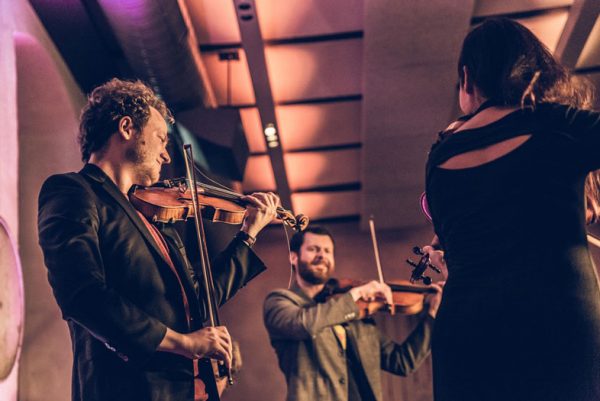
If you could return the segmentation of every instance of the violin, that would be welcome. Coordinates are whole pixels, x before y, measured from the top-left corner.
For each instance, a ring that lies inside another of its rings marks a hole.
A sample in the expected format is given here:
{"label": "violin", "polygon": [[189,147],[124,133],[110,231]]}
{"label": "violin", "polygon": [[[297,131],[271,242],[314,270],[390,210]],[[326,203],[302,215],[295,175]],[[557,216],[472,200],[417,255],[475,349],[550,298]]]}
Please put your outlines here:
{"label": "violin", "polygon": [[[130,200],[134,207],[152,222],[160,222],[169,223],[186,220],[195,217],[193,198],[188,187],[187,178],[177,178],[162,181],[150,187],[134,186],[129,195]],[[202,211],[202,217],[212,221],[230,224],[241,224],[245,215],[247,203],[242,199],[242,195],[229,190],[201,183],[196,183],[196,192],[199,204]],[[279,219],[286,225],[298,231],[302,231],[308,226],[309,218],[301,214],[294,216],[292,212],[279,206],[276,211]]]}
{"label": "violin", "polygon": [[433,270],[440,275],[443,272],[439,268],[431,263],[429,254],[426,254],[420,247],[416,246],[413,249],[413,253],[420,256],[420,260],[418,262],[414,262],[409,257],[406,261],[409,265],[413,267],[411,274],[410,283],[414,283],[418,281],[423,281],[423,284],[430,285],[432,281],[430,277],[423,274],[428,268]]}
{"label": "violin", "polygon": [[[423,309],[424,299],[427,294],[434,294],[438,291],[433,287],[420,285],[415,285],[406,280],[395,280],[386,282],[392,291],[393,306],[387,304],[384,298],[371,301],[366,301],[362,299],[357,300],[356,303],[359,309],[359,318],[362,319],[370,316],[379,311],[390,312],[393,310],[397,313],[405,315],[412,315],[420,313]],[[355,287],[366,284],[366,282],[353,279],[344,278],[342,279],[332,279],[327,282],[324,288],[314,299],[318,302],[323,302],[330,297],[345,293]]]}
{"label": "violin", "polygon": [[[247,203],[243,200],[243,196],[227,189],[215,187],[200,183],[196,179],[191,145],[185,144],[183,148],[186,177],[163,181],[150,187],[134,186],[129,193],[130,203],[150,221],[168,223],[180,220],[184,221],[190,218],[194,221],[199,249],[200,267],[194,266],[195,273],[202,278],[207,312],[207,325],[212,327],[221,326],[218,311],[214,285],[202,217],[218,222],[233,224],[241,224],[245,216]],[[206,357],[194,363],[194,370],[198,372],[197,378],[202,399],[209,399],[213,401],[220,401],[220,394],[227,385],[233,385],[232,368]],[[290,211],[277,207],[277,215],[284,223],[297,230],[303,230],[308,224],[308,218],[303,215],[294,216]],[[222,383],[223,378],[227,378],[227,384]]]}
{"label": "violin", "polygon": [[[370,316],[378,311],[383,311],[396,312],[406,315],[411,315],[419,313],[423,310],[425,296],[428,294],[433,294],[437,292],[436,288],[429,286],[432,281],[425,282],[426,285],[418,285],[414,284],[416,275],[414,270],[410,281],[404,280],[397,280],[384,282],[390,287],[392,294],[393,305],[389,305],[385,299],[377,299],[370,302],[359,298],[356,302],[359,309],[359,317],[360,319]],[[318,302],[322,302],[323,298],[347,292],[353,288],[359,286],[366,284],[366,282],[357,280],[347,279],[331,279],[326,283],[324,289],[314,298]],[[384,284],[382,269],[377,242],[373,215],[369,220],[369,225],[375,260],[380,282]],[[429,263],[428,255],[424,254],[420,249],[413,249],[414,252],[420,251],[422,256],[421,260],[415,269],[419,268],[424,270],[428,267],[438,269]],[[418,275],[422,279],[422,270]]]}

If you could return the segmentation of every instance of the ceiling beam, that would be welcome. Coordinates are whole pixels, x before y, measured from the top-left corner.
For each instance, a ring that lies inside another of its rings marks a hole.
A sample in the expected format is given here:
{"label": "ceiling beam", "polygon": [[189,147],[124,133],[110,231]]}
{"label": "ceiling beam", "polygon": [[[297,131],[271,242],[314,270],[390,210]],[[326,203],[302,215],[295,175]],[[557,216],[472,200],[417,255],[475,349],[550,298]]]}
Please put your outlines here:
{"label": "ceiling beam", "polygon": [[264,43],[261,33],[254,0],[233,0],[241,35],[242,45],[245,52],[256,100],[256,104],[260,117],[263,132],[275,179],[278,194],[284,207],[292,208],[291,193],[286,172],[276,116],[274,103],[267,68],[264,47]]}
{"label": "ceiling beam", "polygon": [[568,19],[566,23],[556,48],[555,57],[565,66],[571,68],[575,68],[580,55],[593,28],[597,18],[600,13],[600,1],[596,0],[575,0],[571,8]]}

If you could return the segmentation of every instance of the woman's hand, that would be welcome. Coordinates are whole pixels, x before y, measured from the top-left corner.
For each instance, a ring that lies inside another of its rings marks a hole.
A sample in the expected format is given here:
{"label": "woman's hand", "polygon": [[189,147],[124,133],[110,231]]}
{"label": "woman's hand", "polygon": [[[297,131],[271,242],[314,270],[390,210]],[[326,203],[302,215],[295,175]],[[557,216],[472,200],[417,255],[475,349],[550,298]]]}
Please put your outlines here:
{"label": "woman's hand", "polygon": [[439,240],[436,234],[432,240],[431,244],[423,247],[422,249],[425,254],[429,255],[429,259],[430,263],[441,270],[444,282],[448,279],[448,271],[446,263],[444,256],[444,251],[439,249]]}

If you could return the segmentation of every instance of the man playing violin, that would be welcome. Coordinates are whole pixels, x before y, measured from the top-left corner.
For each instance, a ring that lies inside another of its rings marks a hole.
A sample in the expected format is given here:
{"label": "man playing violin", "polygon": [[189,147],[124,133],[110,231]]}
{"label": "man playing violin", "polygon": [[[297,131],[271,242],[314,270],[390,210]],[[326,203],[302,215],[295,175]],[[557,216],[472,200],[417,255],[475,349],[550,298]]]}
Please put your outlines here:
{"label": "man playing violin", "polygon": [[428,311],[421,322],[402,344],[395,343],[380,332],[371,318],[359,319],[359,309],[356,303],[359,299],[370,301],[383,298],[392,305],[392,294],[389,285],[375,281],[354,287],[344,294],[328,298],[323,296],[333,282],[332,278],[335,271],[334,240],[330,233],[322,227],[309,227],[305,231],[294,234],[290,242],[290,260],[293,267],[294,279],[291,289],[278,289],[268,295],[264,304],[264,322],[277,355],[280,367],[286,378],[287,386],[287,401],[305,400],[336,401],[382,401],[381,369],[404,376],[415,370],[429,354],[431,330],[441,298],[441,287],[433,283],[438,292],[430,299]]}
{"label": "man playing violin", "polygon": [[[79,173],[58,174],[46,179],[39,196],[39,239],[53,292],[69,328],[73,345],[74,361],[72,383],[72,399],[77,401],[118,400],[162,401],[206,399],[210,378],[200,377],[197,359],[207,357],[221,360],[229,368],[232,358],[232,342],[226,327],[202,327],[206,317],[205,293],[198,287],[198,278],[187,259],[181,239],[170,224],[153,224],[134,209],[127,195],[133,184],[149,186],[159,179],[162,164],[169,163],[167,125],[171,117],[166,105],[145,84],[114,79],[93,90],[81,115],[79,140],[85,165]],[[249,203],[241,231],[213,263],[213,275],[218,306],[223,304],[250,280],[266,268],[250,248],[256,236],[274,217],[278,199],[274,194],[257,193],[243,198]]]}

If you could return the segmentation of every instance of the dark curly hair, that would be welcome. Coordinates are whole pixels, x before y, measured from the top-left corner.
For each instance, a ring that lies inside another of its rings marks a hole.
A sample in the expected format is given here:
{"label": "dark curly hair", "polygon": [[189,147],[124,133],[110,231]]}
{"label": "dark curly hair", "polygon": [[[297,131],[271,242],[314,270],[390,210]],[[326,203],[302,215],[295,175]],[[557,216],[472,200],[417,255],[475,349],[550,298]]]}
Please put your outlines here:
{"label": "dark curly hair", "polygon": [[[471,81],[481,91],[483,96],[501,105],[522,106],[533,106],[537,103],[548,102],[557,103],[581,109],[591,109],[595,106],[596,95],[594,87],[586,78],[574,75],[566,68],[556,61],[548,49],[528,29],[516,22],[505,18],[492,18],[487,20],[468,34],[464,41],[457,66],[460,83],[464,85],[465,75],[462,67],[466,67]],[[588,225],[600,221],[600,170],[589,173],[585,182],[586,210],[586,218]]]}
{"label": "dark curly hair", "polygon": [[135,129],[139,130],[143,128],[149,119],[151,111],[150,107],[155,108],[169,123],[173,123],[173,117],[166,105],[150,87],[140,81],[126,81],[115,78],[95,88],[88,97],[88,101],[81,112],[78,139],[80,146],[83,161],[88,162],[91,153],[100,152],[104,149],[109,139],[118,129],[119,120],[127,115],[131,118]]}
{"label": "dark curly hair", "polygon": [[472,84],[478,88],[484,97],[501,105],[520,106],[533,106],[541,102],[553,102],[581,108],[592,100],[594,96],[592,86],[584,80],[573,77],[570,72],[556,61],[548,49],[537,39],[533,33],[519,23],[506,18],[492,18],[485,21],[469,33],[464,40],[457,67],[460,83],[464,84],[464,76],[463,67],[466,67]]}

